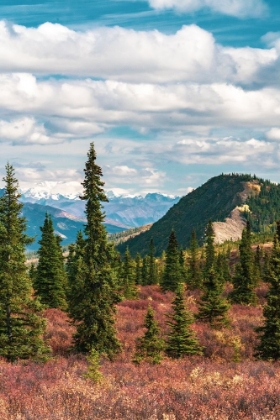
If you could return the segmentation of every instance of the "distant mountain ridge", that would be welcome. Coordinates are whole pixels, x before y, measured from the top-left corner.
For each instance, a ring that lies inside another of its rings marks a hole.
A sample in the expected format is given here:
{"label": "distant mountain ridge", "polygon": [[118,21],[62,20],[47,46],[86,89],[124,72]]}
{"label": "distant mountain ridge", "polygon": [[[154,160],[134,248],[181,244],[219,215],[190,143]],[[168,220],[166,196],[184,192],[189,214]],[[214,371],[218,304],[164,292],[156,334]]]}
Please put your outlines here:
{"label": "distant mountain ridge", "polygon": [[[109,202],[102,203],[105,211],[107,223],[125,229],[131,228],[153,223],[163,216],[167,212],[170,207],[178,202],[181,197],[173,197],[158,193],[149,193],[143,196],[116,195],[109,191],[107,194]],[[28,202],[35,203],[46,206],[47,205],[58,208],[72,214],[77,217],[82,219],[84,218],[85,202],[79,199],[79,195],[71,195],[53,194],[47,191],[38,191],[35,189],[31,189],[22,193],[21,201],[25,203]]]}
{"label": "distant mountain ridge", "polygon": [[251,175],[243,174],[235,174],[227,175],[223,174],[212,178],[204,184],[183,197],[160,219],[147,231],[138,235],[122,244],[118,244],[119,251],[123,253],[128,245],[132,255],[148,253],[150,240],[153,238],[156,254],[159,255],[167,248],[170,231],[174,229],[180,247],[184,248],[189,247],[192,229],[195,230],[200,244],[204,242],[205,229],[209,220],[214,221],[214,229],[219,241],[223,241],[227,239],[238,239],[241,235],[242,230],[246,220],[250,220],[253,230],[257,232],[275,229],[275,222],[280,219],[280,186]]}
{"label": "distant mountain ridge", "polygon": [[[85,220],[85,202],[81,200],[77,194],[72,194],[64,195],[58,193],[54,194],[50,191],[31,189],[23,192],[20,200],[24,203],[23,214],[27,221],[27,234],[35,237],[35,242],[27,248],[30,250],[34,250],[38,249],[38,241],[41,237],[41,233],[40,228],[43,224],[46,212],[52,216],[55,232],[63,238],[62,245],[67,245],[74,242],[78,231],[84,229]],[[164,215],[169,208],[180,199],[177,197],[171,197],[158,193],[150,193],[145,196],[117,196],[109,192],[110,203],[104,203],[104,210],[106,214],[105,225],[108,233],[113,234],[132,228],[139,227],[146,224],[154,222]],[[3,193],[4,189],[0,190],[0,197]]]}

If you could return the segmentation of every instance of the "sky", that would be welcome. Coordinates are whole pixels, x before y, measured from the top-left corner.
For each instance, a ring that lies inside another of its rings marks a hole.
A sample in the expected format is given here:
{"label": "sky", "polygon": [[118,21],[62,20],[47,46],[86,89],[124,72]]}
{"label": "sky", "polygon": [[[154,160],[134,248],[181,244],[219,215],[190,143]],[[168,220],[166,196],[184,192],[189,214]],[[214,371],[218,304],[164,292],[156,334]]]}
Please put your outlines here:
{"label": "sky", "polygon": [[0,177],[4,176],[7,162],[13,165],[21,188],[50,188],[53,192],[76,193],[82,191],[83,171],[90,142],[94,142],[98,164],[102,167],[106,189],[116,193],[139,194],[158,192],[174,195],[184,195],[217,174],[234,172],[249,173],[280,183],[280,0],[27,0],[0,0]]}

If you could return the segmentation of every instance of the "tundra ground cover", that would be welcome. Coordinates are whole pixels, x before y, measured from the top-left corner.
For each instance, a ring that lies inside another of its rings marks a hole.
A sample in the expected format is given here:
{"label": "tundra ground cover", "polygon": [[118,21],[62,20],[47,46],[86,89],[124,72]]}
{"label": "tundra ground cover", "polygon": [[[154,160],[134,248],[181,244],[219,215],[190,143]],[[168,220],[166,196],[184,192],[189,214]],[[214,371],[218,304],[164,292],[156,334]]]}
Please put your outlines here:
{"label": "tundra ground cover", "polygon": [[[164,334],[166,333],[166,314],[170,309],[173,293],[162,294],[158,286],[146,286],[141,288],[139,300],[121,302],[118,306],[117,315],[117,325],[118,335],[124,350],[113,363],[104,358],[100,361],[103,380],[100,384],[95,384],[84,376],[89,365],[85,357],[70,352],[73,329],[64,313],[57,309],[47,309],[46,314],[48,325],[46,336],[53,350],[53,358],[46,363],[22,362],[11,364],[4,361],[0,361],[0,415],[3,420],[66,420],[109,419],[191,420],[280,419],[280,362],[273,363],[254,360],[253,354],[257,339],[254,328],[262,323],[262,307],[234,305],[230,308],[231,329],[212,330],[206,325],[197,323],[193,326],[204,349],[204,355],[176,360],[165,358],[160,365],[151,365],[145,362],[137,366],[131,362],[135,347],[135,339],[143,334],[143,320],[149,304],[154,308],[157,320]],[[196,312],[196,293],[187,292],[186,299],[190,308]],[[257,292],[261,296],[264,292],[261,286]]]}

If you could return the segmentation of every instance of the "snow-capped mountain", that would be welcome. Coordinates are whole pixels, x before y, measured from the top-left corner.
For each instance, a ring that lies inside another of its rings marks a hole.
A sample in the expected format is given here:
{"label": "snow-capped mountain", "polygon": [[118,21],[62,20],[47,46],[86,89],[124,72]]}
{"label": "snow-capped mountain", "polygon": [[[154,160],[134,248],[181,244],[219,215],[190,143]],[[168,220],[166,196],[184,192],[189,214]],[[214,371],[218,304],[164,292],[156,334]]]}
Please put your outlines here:
{"label": "snow-capped mountain", "polygon": [[[49,213],[52,217],[56,233],[60,235],[63,239],[62,244],[65,245],[75,241],[76,235],[78,230],[83,230],[85,221],[85,202],[79,199],[79,194],[63,194],[56,192],[54,193],[51,188],[43,190],[44,189],[36,187],[22,192],[21,200],[24,204],[23,213],[27,220],[27,231],[28,235],[36,237],[35,242],[29,249],[38,249],[38,241],[41,236],[40,226],[43,225],[45,214]],[[119,195],[109,191],[107,194],[109,202],[103,203],[106,216],[105,223],[108,233],[115,233],[133,227],[137,227],[156,222],[175,204],[179,201],[180,197],[172,197],[158,193],[149,193],[144,196],[139,195],[135,196],[124,194]],[[0,196],[3,194],[4,190],[0,190]]]}
{"label": "snow-capped mountain", "polygon": [[[143,196],[140,195],[116,194],[112,191],[107,191],[108,202],[103,203],[105,214],[106,212],[106,222],[123,228],[138,227],[149,223],[153,223],[163,216],[170,208],[179,201],[180,197],[174,197],[159,193],[149,193]],[[79,218],[84,218],[85,202],[79,199],[79,194],[64,194],[58,193],[54,194],[50,189],[43,190],[39,188],[33,188],[22,192],[21,200],[25,203],[34,203],[46,206],[51,206],[67,212]]]}

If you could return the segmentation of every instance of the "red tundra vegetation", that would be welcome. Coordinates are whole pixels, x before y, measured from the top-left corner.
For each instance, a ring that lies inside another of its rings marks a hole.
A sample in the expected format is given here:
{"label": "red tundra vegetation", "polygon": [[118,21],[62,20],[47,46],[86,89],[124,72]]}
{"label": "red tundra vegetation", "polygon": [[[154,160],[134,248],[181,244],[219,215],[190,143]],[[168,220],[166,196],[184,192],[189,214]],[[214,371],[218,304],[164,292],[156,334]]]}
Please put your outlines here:
{"label": "red tundra vegetation", "polygon": [[[12,364],[0,360],[0,418],[4,420],[67,420],[113,419],[178,420],[233,420],[238,419],[273,420],[280,419],[280,362],[272,363],[254,360],[254,347],[258,341],[254,328],[262,324],[262,306],[256,307],[233,305],[230,311],[231,328],[216,330],[200,323],[193,324],[200,342],[204,349],[204,355],[176,360],[165,358],[160,365],[151,365],[144,362],[137,366],[131,362],[135,348],[135,339],[143,334],[143,320],[149,303],[154,308],[155,315],[164,336],[166,332],[166,314],[170,309],[170,305],[173,297],[172,293],[162,294],[158,286],[146,286],[141,288],[139,300],[121,302],[117,309],[117,330],[124,350],[114,362],[102,358],[100,370],[103,376],[103,381],[97,384],[85,376],[89,365],[85,357],[71,354],[71,340],[73,329],[64,313],[55,309],[47,309],[46,314],[48,321],[46,337],[53,351],[53,357],[45,363],[23,362]],[[196,311],[196,302],[197,296],[193,293],[187,292],[186,299],[191,310]],[[258,292],[260,299],[265,292],[260,286]]]}

